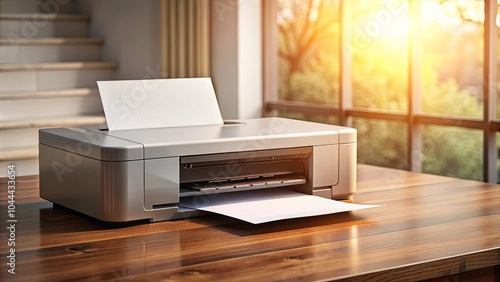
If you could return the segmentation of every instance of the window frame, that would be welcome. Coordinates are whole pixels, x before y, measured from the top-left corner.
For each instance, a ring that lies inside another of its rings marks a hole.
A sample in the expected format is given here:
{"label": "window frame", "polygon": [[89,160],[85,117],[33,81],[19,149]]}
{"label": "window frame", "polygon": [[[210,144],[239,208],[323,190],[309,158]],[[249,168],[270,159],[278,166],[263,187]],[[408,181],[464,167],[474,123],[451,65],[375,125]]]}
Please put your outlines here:
{"label": "window frame", "polygon": [[[420,1],[408,1],[410,18],[409,22],[410,30],[408,55],[409,63],[408,109],[406,113],[397,113],[381,110],[354,108],[352,102],[352,57],[341,48],[339,53],[340,71],[339,81],[340,87],[338,106],[300,102],[278,100],[278,73],[277,66],[279,59],[277,53],[277,47],[276,2],[262,0],[263,10],[263,75],[264,107],[263,112],[267,115],[275,115],[277,111],[284,111],[337,117],[341,125],[352,126],[352,118],[362,118],[404,122],[407,126],[407,158],[409,162],[409,171],[422,172],[422,133],[424,125],[450,126],[469,129],[480,130],[483,135],[483,181],[497,184],[497,132],[500,132],[500,121],[497,117],[498,91],[497,65],[498,61],[498,28],[496,24],[496,20],[498,5],[497,0],[484,0],[485,6],[483,65],[483,118],[465,118],[423,113],[421,104],[422,98],[422,87],[421,58]],[[343,44],[350,41],[352,35],[350,15],[352,1],[341,0],[341,26],[340,39]]]}

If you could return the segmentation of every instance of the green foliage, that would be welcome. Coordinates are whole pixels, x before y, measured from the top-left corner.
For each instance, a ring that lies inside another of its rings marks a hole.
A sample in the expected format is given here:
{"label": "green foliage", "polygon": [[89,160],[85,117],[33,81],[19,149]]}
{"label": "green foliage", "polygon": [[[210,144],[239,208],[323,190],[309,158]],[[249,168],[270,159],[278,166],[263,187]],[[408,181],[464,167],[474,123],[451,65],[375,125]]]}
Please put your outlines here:
{"label": "green foliage", "polygon": [[423,158],[422,163],[424,171],[430,172],[442,175],[469,179],[482,180],[482,140],[481,133],[465,129],[450,127],[429,126],[424,129],[423,148]]}
{"label": "green foliage", "polygon": [[288,100],[299,101],[314,103],[337,104],[339,91],[338,72],[334,71],[332,66],[336,65],[337,60],[323,53],[319,55],[320,60],[311,60],[305,68],[303,72],[294,73],[290,75],[288,94]]}
{"label": "green foliage", "polygon": [[364,52],[355,53],[353,60],[353,106],[356,107],[397,111],[407,111],[407,103],[408,68],[406,56],[402,56],[402,54],[386,53],[384,49],[380,46],[375,45],[373,50],[368,49]]}
{"label": "green foliage", "polygon": [[378,120],[357,119],[353,120],[353,126],[358,130],[358,162],[387,167],[402,169],[409,169],[408,165],[406,143],[407,137],[405,124],[398,122],[394,122]]}
{"label": "green foliage", "polygon": [[460,88],[457,84],[455,80],[449,79],[449,80],[441,83],[433,82],[424,89],[425,95],[423,95],[423,110],[427,113],[440,114],[445,113],[448,115],[458,116],[479,117],[482,115],[482,105],[479,100],[468,92]]}
{"label": "green foliage", "polygon": [[[465,58],[461,58],[460,48],[454,51],[456,46],[474,46],[467,52],[474,52],[482,44],[476,34],[467,37],[462,34],[452,34],[441,28],[433,30],[434,34],[423,41],[430,52],[422,63],[422,109],[425,113],[463,117],[482,117],[481,86],[477,84],[477,53],[471,62],[467,63]],[[352,83],[354,107],[394,111],[404,113],[408,110],[408,68],[408,47],[405,40],[391,40],[375,38],[369,38],[369,44],[352,52]],[[340,30],[336,27],[325,30],[322,37],[317,39],[310,45],[302,44],[299,36],[292,45],[294,53],[301,55],[294,58],[288,57],[280,60],[280,98],[286,100],[320,103],[337,104],[339,92],[339,46],[334,44],[331,38],[338,38]],[[424,172],[463,178],[480,180],[482,176],[482,136],[480,132],[454,127],[425,126],[423,131],[422,148],[422,164]],[[400,122],[396,122],[355,118],[352,125],[358,130],[358,162],[396,168],[409,169],[409,161],[407,157],[408,143],[407,124]],[[290,117],[335,123],[337,120],[326,120],[322,117],[299,114],[285,113]],[[281,28],[279,47],[282,53],[288,50],[284,38],[289,41],[293,38],[283,33],[287,30]],[[292,16],[287,23],[289,28],[306,26],[304,22],[293,24]],[[296,21],[305,21],[309,18],[301,16]],[[332,6],[327,8],[331,10],[339,8],[330,2]],[[461,64],[454,64],[460,59]],[[300,50],[301,46],[307,50]]]}

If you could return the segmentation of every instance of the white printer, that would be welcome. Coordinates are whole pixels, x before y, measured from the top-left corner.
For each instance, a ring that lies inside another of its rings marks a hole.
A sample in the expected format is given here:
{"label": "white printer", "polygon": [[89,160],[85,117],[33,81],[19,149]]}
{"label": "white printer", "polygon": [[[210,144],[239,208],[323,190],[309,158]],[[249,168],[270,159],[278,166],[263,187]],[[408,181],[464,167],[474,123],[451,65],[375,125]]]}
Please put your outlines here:
{"label": "white printer", "polygon": [[39,135],[40,197],[57,204],[106,222],[126,222],[138,220],[160,221],[200,215],[201,211],[183,207],[182,202],[209,200],[221,193],[237,193],[241,191],[272,188],[288,189],[302,193],[334,199],[346,199],[356,191],[356,130],[351,128],[275,117],[222,122],[217,124],[111,130],[93,126],[41,129]]}

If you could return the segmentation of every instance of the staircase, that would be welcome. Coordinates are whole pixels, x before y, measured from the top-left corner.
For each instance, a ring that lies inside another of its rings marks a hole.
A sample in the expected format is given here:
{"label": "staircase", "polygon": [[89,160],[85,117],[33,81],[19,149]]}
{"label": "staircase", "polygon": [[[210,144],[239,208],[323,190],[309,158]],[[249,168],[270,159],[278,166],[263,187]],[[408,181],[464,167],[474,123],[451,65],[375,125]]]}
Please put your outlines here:
{"label": "staircase", "polygon": [[105,122],[101,103],[97,89],[96,81],[113,79],[113,72],[119,65],[115,62],[101,61],[101,48],[104,43],[103,38],[89,38],[89,30],[90,16],[75,14],[74,2],[67,0],[0,0],[0,177],[6,177],[8,164],[16,164],[16,175],[27,175],[38,174],[38,129],[43,128],[95,124],[100,124]]}

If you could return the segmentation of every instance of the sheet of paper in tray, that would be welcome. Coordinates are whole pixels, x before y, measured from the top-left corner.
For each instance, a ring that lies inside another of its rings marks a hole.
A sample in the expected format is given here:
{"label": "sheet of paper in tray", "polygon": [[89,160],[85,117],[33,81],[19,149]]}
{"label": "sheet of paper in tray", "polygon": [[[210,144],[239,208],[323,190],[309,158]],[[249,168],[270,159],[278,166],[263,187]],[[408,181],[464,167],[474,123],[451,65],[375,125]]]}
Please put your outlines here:
{"label": "sheet of paper in tray", "polygon": [[274,188],[276,189],[266,189],[228,193],[222,193],[212,197],[196,197],[182,201],[180,205],[186,207],[225,215],[255,224],[263,223],[285,219],[329,214],[378,207],[378,205],[368,205],[354,204],[336,201],[316,196],[296,192],[284,189]]}
{"label": "sheet of paper in tray", "polygon": [[159,79],[101,81],[97,82],[109,130],[122,130],[148,128],[205,125],[224,124],[220,111],[211,79],[207,77],[201,78]]}

